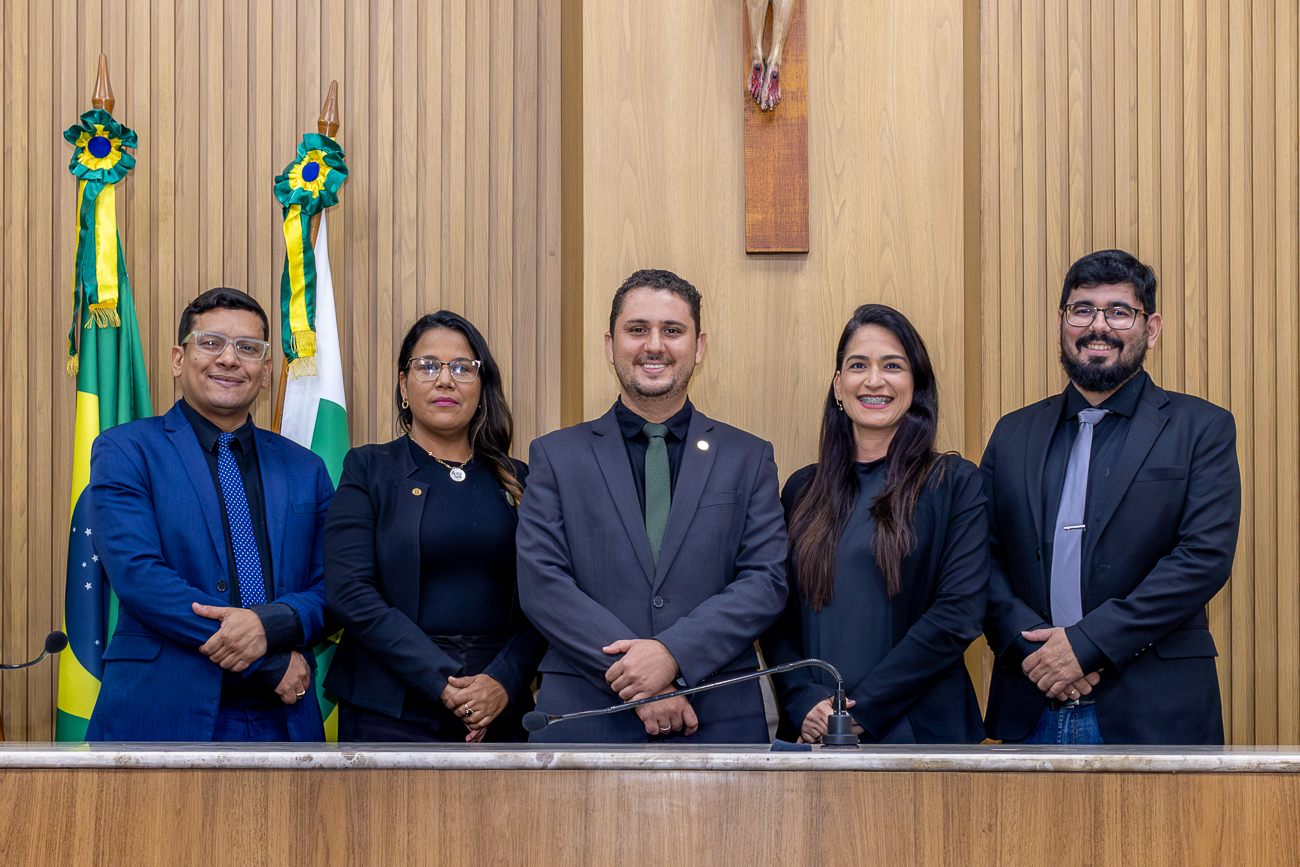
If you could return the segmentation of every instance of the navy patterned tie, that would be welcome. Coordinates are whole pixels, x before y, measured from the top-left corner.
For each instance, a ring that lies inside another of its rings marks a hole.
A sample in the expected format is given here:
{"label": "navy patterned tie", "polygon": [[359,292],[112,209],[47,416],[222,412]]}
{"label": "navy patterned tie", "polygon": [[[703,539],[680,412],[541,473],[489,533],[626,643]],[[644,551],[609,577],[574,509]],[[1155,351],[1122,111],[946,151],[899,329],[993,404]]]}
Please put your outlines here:
{"label": "navy patterned tie", "polygon": [[235,559],[242,606],[266,603],[265,589],[260,558],[252,528],[249,508],[241,474],[231,448],[235,436],[231,433],[221,433],[218,442],[218,470]]}

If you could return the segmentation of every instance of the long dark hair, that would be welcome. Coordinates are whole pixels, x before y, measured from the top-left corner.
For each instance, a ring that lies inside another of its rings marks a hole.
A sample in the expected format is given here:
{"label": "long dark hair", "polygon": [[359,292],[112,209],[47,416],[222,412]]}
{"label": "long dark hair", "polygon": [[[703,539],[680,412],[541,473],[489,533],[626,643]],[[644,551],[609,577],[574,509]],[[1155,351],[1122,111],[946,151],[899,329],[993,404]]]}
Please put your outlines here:
{"label": "long dark hair", "polygon": [[415,345],[424,334],[434,329],[445,328],[461,333],[466,339],[476,359],[480,361],[479,379],[481,387],[479,403],[472,418],[469,431],[470,444],[474,453],[482,457],[493,470],[499,482],[517,505],[524,491],[509,455],[513,434],[513,418],[504,394],[500,369],[482,335],[474,325],[458,314],[443,309],[423,316],[412,325],[403,339],[398,356],[399,381],[395,389],[398,428],[405,434],[409,433],[413,419],[409,406],[404,406],[399,374],[407,372]]}
{"label": "long dark hair", "polygon": [[[896,596],[902,587],[901,563],[916,543],[913,523],[916,500],[938,457],[934,451],[938,413],[938,393],[931,362],[922,338],[903,314],[885,305],[871,304],[859,306],[843,330],[836,353],[836,372],[841,370],[850,340],[861,327],[872,325],[883,327],[896,337],[906,352],[913,379],[912,402],[887,448],[885,488],[871,507],[875,522],[872,546],[877,564],[885,575],[889,596]],[[832,600],[834,594],[836,549],[860,494],[855,465],[857,453],[853,424],[847,413],[839,408],[832,385],[828,390],[823,412],[818,459],[811,481],[805,486],[796,503],[790,522],[790,544],[797,567],[797,586],[805,601],[817,611]]]}

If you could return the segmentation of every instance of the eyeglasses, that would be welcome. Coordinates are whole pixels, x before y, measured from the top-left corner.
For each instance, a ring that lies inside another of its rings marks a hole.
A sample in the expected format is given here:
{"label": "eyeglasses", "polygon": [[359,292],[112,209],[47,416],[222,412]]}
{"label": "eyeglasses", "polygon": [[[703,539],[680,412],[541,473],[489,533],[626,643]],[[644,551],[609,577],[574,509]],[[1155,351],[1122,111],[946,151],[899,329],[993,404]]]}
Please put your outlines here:
{"label": "eyeglasses", "polygon": [[192,340],[197,352],[207,355],[220,356],[229,344],[233,343],[238,357],[247,361],[260,361],[268,357],[270,342],[244,337],[232,338],[220,333],[195,330],[191,332],[181,341],[182,346]]}
{"label": "eyeglasses", "polygon": [[1126,305],[1115,305],[1103,308],[1088,303],[1076,303],[1062,307],[1067,324],[1076,327],[1087,327],[1093,324],[1099,311],[1103,313],[1105,321],[1110,328],[1117,330],[1126,330],[1132,328],[1138,315],[1149,315]]}
{"label": "eyeglasses", "polygon": [[421,381],[432,381],[438,378],[444,366],[448,368],[451,376],[456,382],[467,383],[472,382],[477,378],[482,362],[478,360],[456,359],[445,363],[430,357],[419,357],[412,359],[409,363],[409,370],[414,378]]}

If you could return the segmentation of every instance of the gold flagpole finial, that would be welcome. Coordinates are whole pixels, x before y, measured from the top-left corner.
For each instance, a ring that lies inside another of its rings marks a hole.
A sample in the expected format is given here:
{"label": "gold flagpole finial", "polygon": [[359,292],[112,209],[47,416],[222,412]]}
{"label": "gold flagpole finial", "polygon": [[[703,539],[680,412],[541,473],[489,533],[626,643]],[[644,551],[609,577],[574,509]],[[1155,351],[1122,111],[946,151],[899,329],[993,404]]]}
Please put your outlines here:
{"label": "gold flagpole finial", "polygon": [[332,137],[335,135],[339,128],[337,93],[337,80],[332,80],[318,120],[318,133]]}
{"label": "gold flagpole finial", "polygon": [[107,58],[102,53],[99,58],[98,70],[93,90],[91,102],[93,107],[97,109],[102,109],[111,113],[115,104],[114,96],[109,82]]}

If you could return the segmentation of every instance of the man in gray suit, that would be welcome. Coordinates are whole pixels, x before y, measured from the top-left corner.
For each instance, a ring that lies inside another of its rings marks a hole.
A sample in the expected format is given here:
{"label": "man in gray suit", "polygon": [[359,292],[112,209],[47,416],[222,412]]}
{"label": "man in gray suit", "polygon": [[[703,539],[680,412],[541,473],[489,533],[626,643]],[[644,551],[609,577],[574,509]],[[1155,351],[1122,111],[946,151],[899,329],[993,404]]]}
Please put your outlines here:
{"label": "man in gray suit", "polygon": [[[700,294],[691,284],[669,271],[645,270],[633,273],[615,293],[604,347],[621,385],[621,396],[603,417],[552,433],[531,443],[529,483],[519,508],[518,581],[522,609],[551,645],[540,667],[544,675],[536,709],[549,715],[596,709],[696,685],[712,675],[756,666],[753,642],[782,612],[787,593],[784,567],[786,536],[771,444],[705,416],[686,397],[691,374],[704,355],[706,335],[700,332]],[[759,685],[753,681],[685,697],[663,700],[627,712],[559,723],[532,735],[532,741],[621,743],[676,741],[722,743],[767,742],[767,728]]]}

